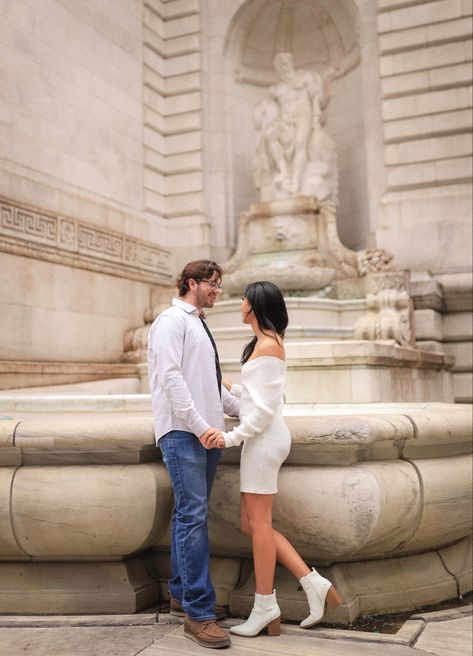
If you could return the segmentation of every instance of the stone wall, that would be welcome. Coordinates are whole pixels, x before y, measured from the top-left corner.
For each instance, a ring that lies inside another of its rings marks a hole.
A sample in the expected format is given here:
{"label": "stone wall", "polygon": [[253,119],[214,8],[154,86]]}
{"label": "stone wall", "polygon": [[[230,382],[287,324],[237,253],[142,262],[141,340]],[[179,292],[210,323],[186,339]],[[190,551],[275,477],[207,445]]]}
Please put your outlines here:
{"label": "stone wall", "polygon": [[[64,0],[0,2],[0,139],[2,146],[0,161],[0,264],[3,273],[0,284],[0,352],[2,385],[13,386],[9,363],[17,362],[18,384],[39,384],[38,372],[32,375],[31,363],[71,362],[119,363],[122,357],[124,332],[141,320],[155,286],[170,283],[169,252],[159,246],[165,240],[159,217],[149,218],[143,210],[143,33],[141,0],[124,0],[114,4],[112,13],[103,2],[81,3]],[[65,373],[67,382],[91,378],[74,367]]]}
{"label": "stone wall", "polygon": [[144,55],[144,207],[148,216],[164,218],[164,244],[172,245],[175,253],[174,268],[179,269],[181,264],[194,256],[197,247],[204,257],[209,247],[209,234],[203,199],[202,103],[201,21],[199,0],[173,0],[166,2],[159,0],[145,0],[143,13]]}
{"label": "stone wall", "polygon": [[398,266],[442,272],[462,271],[471,267],[471,63],[471,22],[472,4],[467,0],[443,0],[407,3],[403,0],[378,0],[379,14],[378,23],[384,130],[384,155],[386,170],[386,191],[382,203],[378,233],[378,244],[394,252]]}

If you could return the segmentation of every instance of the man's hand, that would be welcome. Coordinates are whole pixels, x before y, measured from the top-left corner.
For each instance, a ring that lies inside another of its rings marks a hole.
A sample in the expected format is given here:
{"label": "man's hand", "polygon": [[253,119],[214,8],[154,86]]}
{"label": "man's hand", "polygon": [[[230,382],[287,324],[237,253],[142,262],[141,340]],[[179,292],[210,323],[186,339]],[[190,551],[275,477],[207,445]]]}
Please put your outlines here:
{"label": "man's hand", "polygon": [[202,444],[206,449],[217,448],[222,448],[225,446],[223,437],[220,430],[214,427],[210,427],[207,431],[200,436],[199,439]]}

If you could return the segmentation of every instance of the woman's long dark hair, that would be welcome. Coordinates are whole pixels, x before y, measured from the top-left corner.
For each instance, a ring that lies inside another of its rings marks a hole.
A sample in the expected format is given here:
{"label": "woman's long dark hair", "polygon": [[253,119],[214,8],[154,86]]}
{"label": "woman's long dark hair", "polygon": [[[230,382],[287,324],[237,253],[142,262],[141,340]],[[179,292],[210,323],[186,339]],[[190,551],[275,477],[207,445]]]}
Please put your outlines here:
{"label": "woman's long dark hair", "polygon": [[[259,327],[264,334],[265,330],[273,331],[283,339],[285,331],[288,324],[288,317],[286,305],[281,291],[274,283],[266,281],[260,281],[249,284],[245,289],[244,296],[249,303],[258,323]],[[257,341],[256,335],[245,347],[242,354],[241,363],[244,364],[249,359],[253,352]]]}

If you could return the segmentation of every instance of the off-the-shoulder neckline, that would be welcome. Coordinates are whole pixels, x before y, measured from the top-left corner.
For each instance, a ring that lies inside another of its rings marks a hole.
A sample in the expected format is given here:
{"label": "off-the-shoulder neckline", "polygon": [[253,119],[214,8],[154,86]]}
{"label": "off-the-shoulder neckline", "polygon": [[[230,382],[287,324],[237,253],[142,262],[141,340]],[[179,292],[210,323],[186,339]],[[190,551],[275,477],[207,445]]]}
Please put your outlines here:
{"label": "off-the-shoulder neckline", "polygon": [[282,364],[286,364],[286,360],[282,360],[282,359],[276,356],[268,355],[263,355],[252,358],[246,361],[243,366],[250,363],[262,358],[270,358],[278,361],[282,363]]}

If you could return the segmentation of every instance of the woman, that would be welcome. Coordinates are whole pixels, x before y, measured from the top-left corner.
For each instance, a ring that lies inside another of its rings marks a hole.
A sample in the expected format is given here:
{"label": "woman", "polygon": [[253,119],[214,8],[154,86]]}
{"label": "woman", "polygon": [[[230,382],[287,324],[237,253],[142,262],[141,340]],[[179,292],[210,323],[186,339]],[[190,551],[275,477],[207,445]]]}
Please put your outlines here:
{"label": "woman", "polygon": [[277,479],[279,470],[290,450],[291,437],[282,415],[286,364],[283,338],[288,322],[287,311],[282,293],[276,285],[270,282],[255,282],[247,286],[242,300],[241,309],[243,322],[250,325],[255,335],[245,348],[242,357],[242,386],[223,383],[235,395],[241,397],[240,424],[231,431],[215,436],[209,446],[227,447],[238,446],[243,440],[240,469],[241,513],[241,530],[252,538],[256,590],[254,606],[246,623],[230,628],[233,634],[250,637],[255,636],[266,627],[269,635],[280,635],[280,611],[273,586],[276,559],[285,566],[300,582],[308,597],[310,614],[300,625],[304,628],[311,627],[322,619],[326,600],[331,608],[342,602],[332,583],[309,568],[286,538],[272,527],[272,507],[274,495],[277,491]]}

